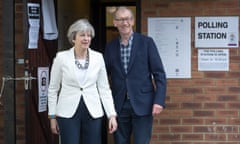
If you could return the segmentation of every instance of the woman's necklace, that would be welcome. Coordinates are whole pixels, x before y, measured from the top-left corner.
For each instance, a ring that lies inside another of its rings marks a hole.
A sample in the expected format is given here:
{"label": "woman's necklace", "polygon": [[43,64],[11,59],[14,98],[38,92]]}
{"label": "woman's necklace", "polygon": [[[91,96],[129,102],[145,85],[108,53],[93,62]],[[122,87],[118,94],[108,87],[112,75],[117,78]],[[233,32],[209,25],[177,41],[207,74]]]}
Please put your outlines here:
{"label": "woman's necklace", "polygon": [[78,69],[82,69],[83,70],[88,68],[89,64],[89,52],[87,49],[87,54],[85,63],[83,66],[76,58],[76,54],[75,57],[75,63]]}

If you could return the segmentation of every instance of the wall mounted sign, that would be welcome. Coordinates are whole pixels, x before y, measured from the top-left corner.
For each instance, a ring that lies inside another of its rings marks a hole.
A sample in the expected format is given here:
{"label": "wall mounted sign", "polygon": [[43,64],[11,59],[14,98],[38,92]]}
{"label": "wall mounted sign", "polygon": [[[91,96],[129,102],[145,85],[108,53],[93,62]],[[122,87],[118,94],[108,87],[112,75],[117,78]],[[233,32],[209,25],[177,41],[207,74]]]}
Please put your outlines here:
{"label": "wall mounted sign", "polygon": [[38,103],[38,111],[41,112],[46,111],[47,109],[47,99],[48,91],[49,75],[49,67],[38,67],[38,94],[39,98]]}
{"label": "wall mounted sign", "polygon": [[220,17],[195,17],[195,47],[198,48],[212,48],[210,47],[217,48],[236,48],[238,47],[239,27],[239,17],[237,16],[224,16]]}
{"label": "wall mounted sign", "polygon": [[29,30],[29,34],[28,38],[29,36],[28,48],[30,49],[34,49],[38,48],[39,28],[40,30],[40,4],[38,3],[29,3],[27,4],[28,8],[28,14]]}
{"label": "wall mounted sign", "polygon": [[164,67],[166,72],[167,78],[191,78],[191,18],[189,17],[157,17],[155,18],[148,18],[148,35],[153,38],[158,48],[159,53],[162,59]]}
{"label": "wall mounted sign", "polygon": [[198,49],[198,70],[201,71],[229,71],[229,49]]}

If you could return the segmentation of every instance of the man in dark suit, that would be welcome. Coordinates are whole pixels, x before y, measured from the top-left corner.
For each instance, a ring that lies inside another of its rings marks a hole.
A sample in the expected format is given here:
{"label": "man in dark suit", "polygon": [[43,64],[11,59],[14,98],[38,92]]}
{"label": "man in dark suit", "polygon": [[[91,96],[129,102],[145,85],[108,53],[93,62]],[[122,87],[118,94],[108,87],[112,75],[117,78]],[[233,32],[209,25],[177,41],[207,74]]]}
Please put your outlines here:
{"label": "man in dark suit", "polygon": [[133,14],[131,10],[125,7],[119,7],[115,13],[113,22],[115,27],[119,30],[120,37],[107,44],[104,55],[107,70],[111,84],[114,101],[117,112],[118,128],[114,135],[115,144],[130,144],[131,133],[133,137],[134,144],[149,144],[150,142],[152,130],[153,116],[161,113],[165,106],[166,86],[166,75],[156,46],[152,38],[133,32],[134,20]]}

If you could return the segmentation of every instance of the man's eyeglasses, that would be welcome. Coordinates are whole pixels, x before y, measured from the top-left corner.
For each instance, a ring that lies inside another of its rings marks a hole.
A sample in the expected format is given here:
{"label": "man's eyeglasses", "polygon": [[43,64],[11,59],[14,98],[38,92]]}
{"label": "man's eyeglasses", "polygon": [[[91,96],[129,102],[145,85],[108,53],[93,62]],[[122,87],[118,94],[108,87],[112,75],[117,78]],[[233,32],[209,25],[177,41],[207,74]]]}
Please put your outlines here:
{"label": "man's eyeglasses", "polygon": [[130,17],[125,17],[127,18],[118,18],[120,19],[116,18],[115,19],[116,21],[121,22],[123,23],[124,21],[128,22],[132,20],[134,18]]}

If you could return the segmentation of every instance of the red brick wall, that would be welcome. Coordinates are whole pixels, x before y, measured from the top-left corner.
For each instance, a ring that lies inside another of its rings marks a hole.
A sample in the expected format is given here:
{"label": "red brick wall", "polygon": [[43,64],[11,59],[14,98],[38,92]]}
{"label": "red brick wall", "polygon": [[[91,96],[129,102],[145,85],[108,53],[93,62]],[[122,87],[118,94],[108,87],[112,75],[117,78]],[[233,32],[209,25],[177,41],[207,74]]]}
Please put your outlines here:
{"label": "red brick wall", "polygon": [[162,114],[155,118],[154,122],[152,140],[151,144],[239,144],[240,140],[240,115],[239,111],[240,107],[240,54],[239,48],[230,48],[230,70],[227,72],[200,72],[197,68],[197,50],[194,46],[194,16],[239,16],[240,12],[240,0],[142,0],[141,3],[142,28],[141,29],[144,34],[147,34],[147,17],[179,17],[184,16],[191,17],[192,21],[191,40],[192,54],[191,58],[192,62],[192,79],[168,79],[167,98],[167,107]]}
{"label": "red brick wall", "polygon": [[[25,107],[26,109],[25,100],[24,81],[17,81],[15,82],[16,86],[16,131],[16,138],[17,144],[25,144]],[[27,34],[24,31],[24,26],[26,22],[24,22],[24,15],[25,15],[24,11],[24,7],[22,1],[17,0],[16,2],[15,0],[15,42],[16,46],[15,47],[15,51],[16,59],[23,59],[24,57],[26,38],[27,37],[23,37]],[[23,77],[24,75],[24,65],[22,64],[16,64],[16,77]]]}
{"label": "red brick wall", "polygon": [[[23,81],[16,81],[16,128],[16,132],[17,144],[24,144],[25,142],[25,125],[24,127],[25,121],[25,106],[24,89],[24,85]],[[20,58],[24,58],[24,45],[25,41],[23,29],[23,6],[22,1],[17,0],[16,2],[15,0],[15,51],[16,59]],[[2,32],[3,25],[2,18],[3,13],[2,9],[3,1],[0,1],[0,28],[1,26],[0,33],[1,33],[0,38],[0,56],[1,60],[0,61],[0,86],[2,86],[2,79],[3,75],[2,71],[3,63],[3,56],[2,37],[3,39]],[[4,106],[0,104],[0,144],[4,144]],[[16,64],[16,69],[15,67],[16,73],[16,77],[22,77],[24,74],[24,67],[25,66]],[[7,84],[5,84],[5,87],[7,87]],[[3,97],[5,96],[3,92]]]}

